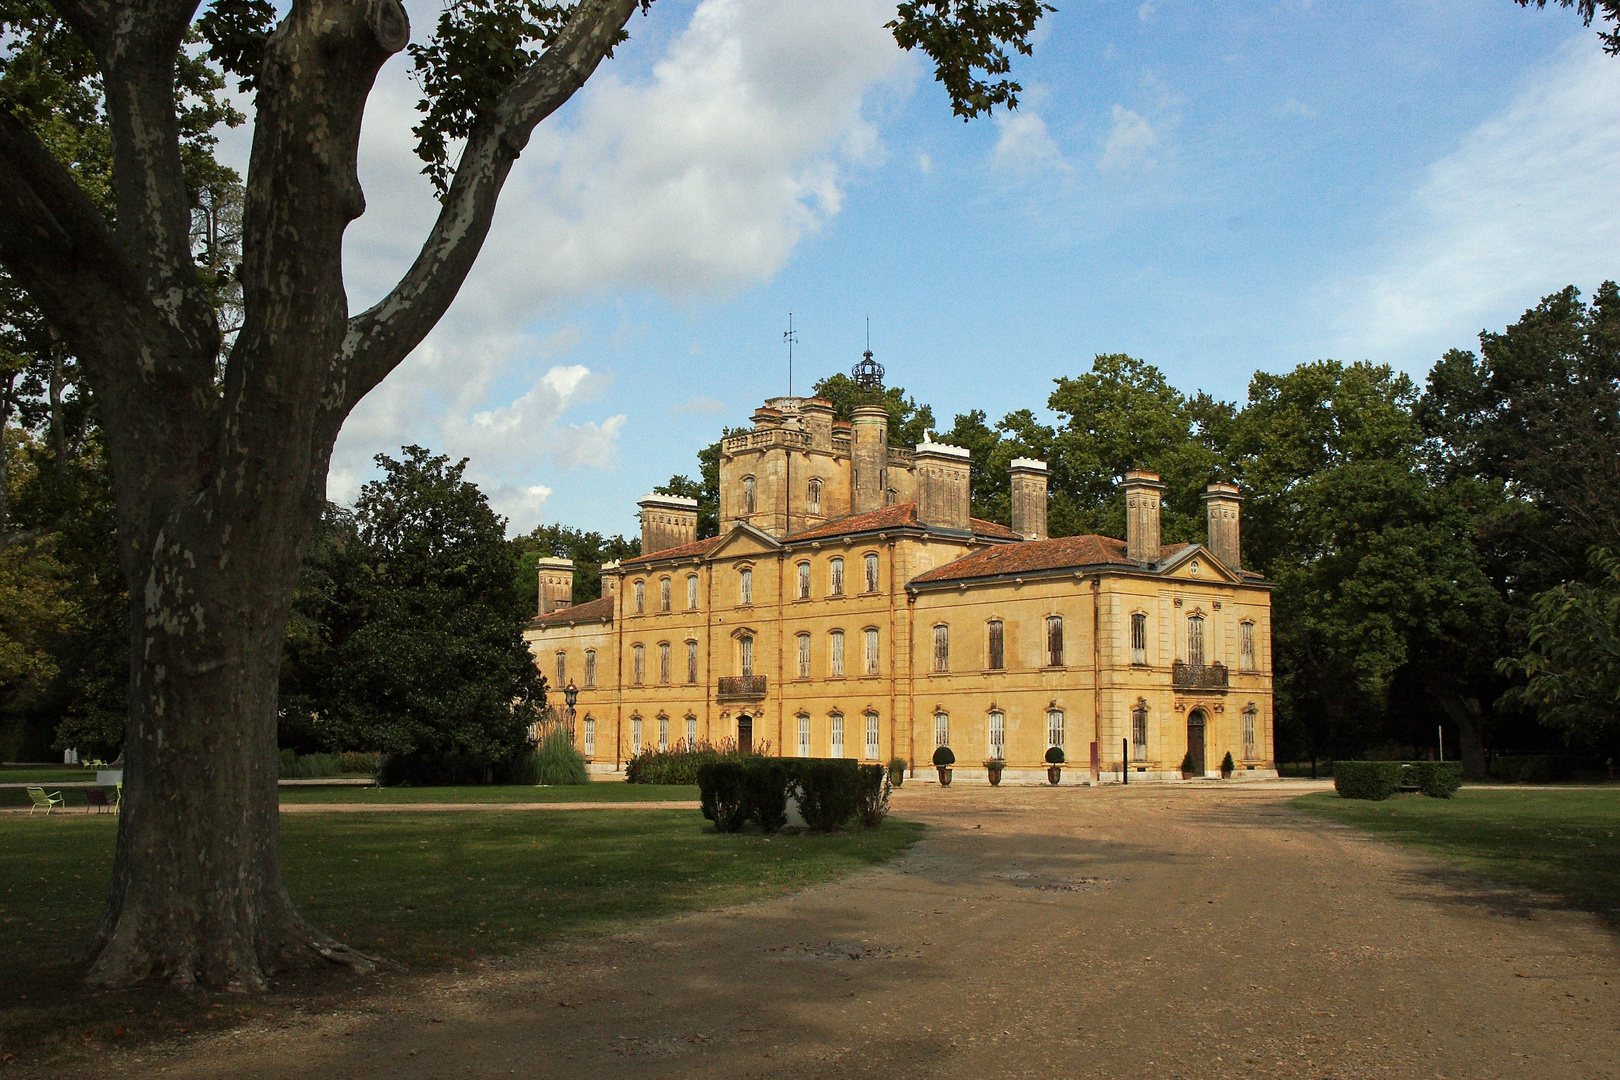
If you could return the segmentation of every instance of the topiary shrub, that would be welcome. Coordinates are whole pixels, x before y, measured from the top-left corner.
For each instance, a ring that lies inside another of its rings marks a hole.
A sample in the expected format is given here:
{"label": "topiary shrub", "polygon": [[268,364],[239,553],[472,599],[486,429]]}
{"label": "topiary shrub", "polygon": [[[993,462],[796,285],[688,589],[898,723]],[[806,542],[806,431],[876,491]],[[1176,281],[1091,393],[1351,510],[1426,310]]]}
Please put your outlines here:
{"label": "topiary shrub", "polygon": [[1341,798],[1361,799],[1379,801],[1389,798],[1401,785],[1403,766],[1398,762],[1340,761],[1335,762],[1335,789]]}
{"label": "topiary shrub", "polygon": [[704,764],[698,768],[696,777],[700,792],[700,803],[704,817],[713,822],[721,833],[733,833],[739,831],[747,821],[749,808],[744,789],[744,766],[738,761],[716,761]]}
{"label": "topiary shrub", "polygon": [[888,764],[888,777],[892,788],[900,788],[903,784],[907,767],[906,759],[895,757]]}
{"label": "topiary shrub", "polygon": [[861,765],[860,770],[861,785],[858,812],[865,828],[875,828],[881,825],[888,812],[889,806],[890,784],[886,771],[881,765]]}
{"label": "topiary shrub", "polygon": [[1223,757],[1220,767],[1223,777],[1229,777],[1235,769],[1235,762],[1229,750]]}
{"label": "topiary shrub", "polygon": [[1451,798],[1460,787],[1462,780],[1462,766],[1460,762],[1441,762],[1417,761],[1409,764],[1410,773],[1415,775],[1418,787],[1423,795],[1440,798]]}
{"label": "topiary shrub", "polygon": [[1050,765],[1061,765],[1065,763],[1066,758],[1064,750],[1058,746],[1053,746],[1048,748],[1045,754],[1045,761]]}
{"label": "topiary shrub", "polygon": [[1193,772],[1193,759],[1190,751],[1184,755],[1181,765],[1181,771],[1185,774],[1189,774]]}
{"label": "topiary shrub", "polygon": [[752,818],[766,833],[773,833],[781,829],[787,820],[788,774],[786,769],[774,760],[761,758],[743,765],[742,782],[742,793],[745,804],[743,814],[745,818]]}
{"label": "topiary shrub", "polygon": [[810,830],[828,832],[842,828],[862,806],[863,782],[859,763],[851,759],[802,759],[797,763],[796,776],[793,780],[793,792],[798,799],[800,812]]}
{"label": "topiary shrub", "polygon": [[932,758],[932,762],[935,767],[948,767],[954,765],[955,759],[954,753],[949,746],[939,746],[934,752]]}

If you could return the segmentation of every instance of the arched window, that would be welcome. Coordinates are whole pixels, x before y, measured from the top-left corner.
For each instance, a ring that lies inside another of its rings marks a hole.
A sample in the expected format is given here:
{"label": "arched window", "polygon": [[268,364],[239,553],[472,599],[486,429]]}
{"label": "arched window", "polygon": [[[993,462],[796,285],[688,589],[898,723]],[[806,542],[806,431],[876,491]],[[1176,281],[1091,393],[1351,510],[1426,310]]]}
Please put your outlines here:
{"label": "arched window", "polygon": [[584,722],[584,747],[583,752],[586,757],[594,757],[596,750],[596,733],[597,723],[594,718],[587,716]]}
{"label": "arched window", "polygon": [[686,665],[687,669],[686,680],[687,684],[695,684],[698,680],[698,644],[696,640],[687,640],[686,645]]}
{"label": "arched window", "polygon": [[746,475],[743,479],[743,515],[750,515],[755,514],[756,503],[755,494],[756,486],[755,477]]}
{"label": "arched window", "polygon": [[699,605],[698,596],[699,587],[697,574],[691,574],[686,578],[687,594],[686,606],[688,610],[697,610]]}
{"label": "arched window", "polygon": [[836,713],[831,716],[830,733],[829,756],[835,758],[840,758],[844,756],[844,719],[842,715]]}
{"label": "arched window", "polygon": [[842,595],[844,591],[844,560],[840,557],[835,557],[830,561],[829,595]]}
{"label": "arched window", "polygon": [[750,605],[753,599],[752,592],[752,568],[742,568],[739,573],[739,603],[743,605]]}
{"label": "arched window", "polygon": [[810,717],[806,714],[799,714],[797,718],[797,757],[806,758],[810,756]]}
{"label": "arched window", "polygon": [[635,613],[640,614],[644,612],[645,608],[645,583],[641,580],[636,580],[633,585],[634,601],[634,607]]}
{"label": "arched window", "polygon": [[845,636],[843,630],[832,630],[829,635],[829,676],[841,678],[845,675]]}
{"label": "arched window", "polygon": [[877,760],[880,755],[880,727],[878,714],[874,712],[868,712],[864,714],[865,726],[865,751],[864,755],[867,760]]}
{"label": "arched window", "polygon": [[667,752],[669,749],[669,718],[662,715],[658,717],[658,748],[660,752]]}
{"label": "arched window", "polygon": [[696,749],[697,737],[697,720],[694,715],[688,714],[685,718],[685,727],[686,731],[685,740],[685,748],[689,751]]}
{"label": "arched window", "polygon": [[1145,665],[1147,661],[1147,616],[1143,613],[1132,613],[1131,618],[1131,637],[1130,641],[1131,653],[1131,664],[1136,665]]}
{"label": "arched window", "polygon": [[811,598],[811,570],[809,562],[799,562],[797,566],[798,599],[807,600]]}
{"label": "arched window", "polygon": [[1189,616],[1187,620],[1187,662],[1189,666],[1195,669],[1201,668],[1205,665],[1204,618],[1200,615],[1195,614]]}
{"label": "arched window", "polygon": [[821,511],[820,502],[821,498],[822,484],[821,479],[813,478],[808,481],[807,492],[807,512],[812,515],[820,515]]}
{"label": "arched window", "polygon": [[1005,668],[1004,638],[1004,625],[1002,620],[989,620],[988,627],[987,668],[993,670],[1001,670]]}
{"label": "arched window", "polygon": [[1252,670],[1256,669],[1255,655],[1254,622],[1245,621],[1240,624],[1240,667],[1244,670]]}
{"label": "arched window", "polygon": [[1049,747],[1063,748],[1065,744],[1065,715],[1062,710],[1053,708],[1047,711],[1047,741]]}
{"label": "arched window", "polygon": [[1258,708],[1251,702],[1243,709],[1242,717],[1243,756],[1245,760],[1256,760],[1259,756],[1257,749],[1257,734]]}
{"label": "arched window", "polygon": [[935,748],[949,745],[949,714],[942,712],[936,712],[934,719]]}
{"label": "arched window", "polygon": [[1046,660],[1049,667],[1064,667],[1064,649],[1063,620],[1061,616],[1053,615],[1046,618]]}
{"label": "arched window", "polygon": [[1132,711],[1132,731],[1131,740],[1133,761],[1147,761],[1148,725],[1148,710],[1145,700],[1139,699]]}
{"label": "arched window", "polygon": [[880,674],[879,657],[879,630],[875,628],[868,628],[864,631],[865,641],[865,675],[876,675]]}
{"label": "arched window", "polygon": [[807,632],[801,632],[796,635],[798,668],[798,677],[802,679],[809,678],[811,673],[811,635]]}
{"label": "arched window", "polygon": [[671,580],[667,577],[662,577],[659,582],[660,592],[660,612],[668,612],[671,610]]}
{"label": "arched window", "polygon": [[637,755],[641,752],[643,740],[643,720],[638,716],[633,716],[631,724],[631,744],[632,756]]}
{"label": "arched window", "polygon": [[585,687],[592,687],[596,686],[597,662],[597,655],[595,649],[586,649],[585,654]]}
{"label": "arched window", "polygon": [[878,591],[879,587],[878,557],[876,553],[869,553],[864,557],[865,579],[865,592],[874,593]]}
{"label": "arched window", "polygon": [[933,627],[933,672],[949,672],[949,627],[945,624],[938,624]]}
{"label": "arched window", "polygon": [[566,651],[559,650],[555,655],[556,665],[556,679],[555,688],[560,688],[566,685]]}
{"label": "arched window", "polygon": [[993,760],[1000,760],[1005,758],[1005,716],[1000,710],[989,712],[987,728],[987,741],[988,757]]}
{"label": "arched window", "polygon": [[740,673],[744,678],[753,676],[754,652],[754,638],[750,635],[745,635],[739,639],[740,653]]}
{"label": "arched window", "polygon": [[638,685],[644,682],[644,646],[638,642],[632,646],[633,672],[633,683]]}
{"label": "arched window", "polygon": [[668,641],[658,643],[659,655],[659,683],[666,685],[671,682],[671,647]]}

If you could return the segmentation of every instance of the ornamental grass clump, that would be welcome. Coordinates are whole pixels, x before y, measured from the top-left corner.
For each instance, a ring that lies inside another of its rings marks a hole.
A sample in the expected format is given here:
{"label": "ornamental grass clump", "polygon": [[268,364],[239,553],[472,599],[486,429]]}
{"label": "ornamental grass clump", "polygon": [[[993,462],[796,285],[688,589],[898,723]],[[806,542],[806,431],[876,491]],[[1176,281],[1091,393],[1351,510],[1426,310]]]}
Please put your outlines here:
{"label": "ornamental grass clump", "polygon": [[907,767],[907,763],[905,759],[897,757],[890,760],[888,767],[889,782],[893,788],[900,788],[903,784]]}
{"label": "ornamental grass clump", "polygon": [[531,755],[534,768],[534,783],[546,785],[575,785],[589,783],[589,777],[584,758],[576,748],[568,730],[560,724],[550,728],[538,741]]}

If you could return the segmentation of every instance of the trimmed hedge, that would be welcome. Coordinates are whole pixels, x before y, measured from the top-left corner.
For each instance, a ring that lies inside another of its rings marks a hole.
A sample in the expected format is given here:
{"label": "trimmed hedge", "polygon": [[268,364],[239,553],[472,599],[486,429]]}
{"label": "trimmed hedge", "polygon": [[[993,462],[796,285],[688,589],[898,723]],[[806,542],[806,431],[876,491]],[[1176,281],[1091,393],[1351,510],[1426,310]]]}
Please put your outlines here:
{"label": "trimmed hedge", "polygon": [[743,766],[743,796],[748,806],[749,814],[766,833],[775,833],[787,823],[788,772],[779,763],[767,759],[757,762],[751,762]]}
{"label": "trimmed hedge", "polygon": [[1379,801],[1386,799],[1399,790],[1417,791],[1430,797],[1451,798],[1462,784],[1461,762],[1444,762],[1348,761],[1335,761],[1334,775],[1335,789],[1341,797]]}
{"label": "trimmed hedge", "polygon": [[1416,776],[1416,782],[1423,795],[1440,798],[1451,798],[1462,785],[1462,766],[1460,762],[1439,762],[1419,761],[1410,763],[1408,767]]}
{"label": "trimmed hedge", "polygon": [[697,779],[700,790],[700,800],[703,816],[713,822],[721,833],[739,832],[749,817],[750,807],[745,795],[742,763],[735,761],[714,761],[698,766]]}
{"label": "trimmed hedge", "polygon": [[879,826],[887,812],[890,786],[884,765],[864,765],[852,759],[785,759],[750,756],[740,760],[724,760],[705,763],[696,770],[703,814],[722,832],[737,832],[751,819],[767,832],[774,832],[786,823],[786,799],[795,798],[809,830],[830,832],[842,828],[857,815],[866,827]]}

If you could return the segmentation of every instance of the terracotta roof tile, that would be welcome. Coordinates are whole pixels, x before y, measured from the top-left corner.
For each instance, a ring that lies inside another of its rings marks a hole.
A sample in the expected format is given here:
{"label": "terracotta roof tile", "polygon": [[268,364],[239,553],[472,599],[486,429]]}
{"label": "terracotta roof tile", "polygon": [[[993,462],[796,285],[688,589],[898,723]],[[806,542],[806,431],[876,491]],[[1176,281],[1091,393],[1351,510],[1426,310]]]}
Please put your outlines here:
{"label": "terracotta roof tile", "polygon": [[1107,565],[1130,567],[1141,565],[1126,556],[1125,541],[1096,535],[1083,535],[994,546],[971,554],[918,576],[912,583],[928,583],[1077,567]]}
{"label": "terracotta roof tile", "polygon": [[970,527],[974,535],[989,538],[1014,540],[1019,539],[1018,535],[1009,527],[998,523],[976,518],[970,518]]}
{"label": "terracotta roof tile", "polygon": [[628,566],[672,559],[690,558],[703,555],[719,543],[721,537],[714,537],[623,560],[621,565]]}
{"label": "terracotta roof tile", "polygon": [[808,530],[790,535],[785,540],[791,542],[906,527],[919,527],[916,503],[903,503],[860,514],[850,515],[832,520]]}
{"label": "terracotta roof tile", "polygon": [[571,622],[585,622],[611,618],[614,613],[614,598],[610,595],[591,601],[561,609],[551,613],[537,617],[529,622],[528,627],[534,628],[564,624]]}

